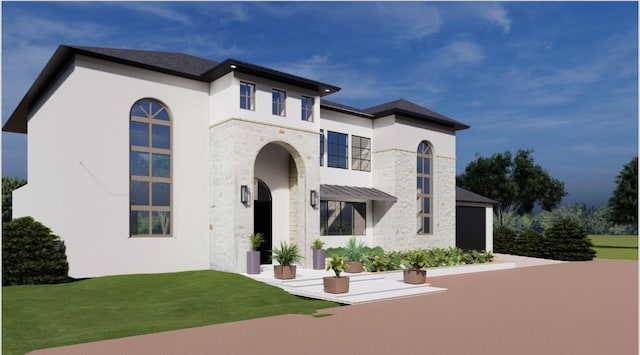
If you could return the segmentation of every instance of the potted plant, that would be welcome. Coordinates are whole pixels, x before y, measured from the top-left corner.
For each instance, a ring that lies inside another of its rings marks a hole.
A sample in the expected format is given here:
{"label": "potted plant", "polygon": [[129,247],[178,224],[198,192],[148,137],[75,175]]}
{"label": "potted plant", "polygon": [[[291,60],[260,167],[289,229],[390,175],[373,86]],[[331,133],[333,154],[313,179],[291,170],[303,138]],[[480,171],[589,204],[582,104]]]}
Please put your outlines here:
{"label": "potted plant", "polygon": [[405,283],[414,284],[422,284],[426,282],[426,270],[422,269],[429,265],[429,259],[426,250],[422,249],[418,249],[407,252],[405,255],[402,262],[406,268],[403,272],[403,279]]}
{"label": "potted plant", "polygon": [[363,260],[362,262],[363,254],[363,250],[365,246],[364,242],[361,240],[357,242],[355,237],[351,237],[348,241],[345,248],[345,256],[348,262],[349,266],[344,272],[351,273],[359,273],[363,271]]}
{"label": "potted plant", "polygon": [[312,244],[313,260],[313,269],[318,270],[324,270],[325,268],[326,251],[323,248],[324,242],[319,239],[315,239]]}
{"label": "potted plant", "polygon": [[274,275],[276,279],[293,279],[296,275],[296,265],[292,264],[297,263],[302,259],[300,251],[297,244],[290,244],[281,240],[280,248],[274,248],[272,259],[276,260],[279,265],[274,265]]}
{"label": "potted plant", "polygon": [[334,253],[329,260],[328,259],[326,270],[333,270],[336,276],[328,276],[323,278],[324,292],[337,294],[338,293],[347,293],[349,290],[349,276],[341,276],[341,273],[347,269],[349,265],[345,260],[345,258]]}
{"label": "potted plant", "polygon": [[264,241],[264,234],[259,232],[249,235],[249,239],[251,250],[247,251],[247,274],[260,274],[260,252],[258,249]]}

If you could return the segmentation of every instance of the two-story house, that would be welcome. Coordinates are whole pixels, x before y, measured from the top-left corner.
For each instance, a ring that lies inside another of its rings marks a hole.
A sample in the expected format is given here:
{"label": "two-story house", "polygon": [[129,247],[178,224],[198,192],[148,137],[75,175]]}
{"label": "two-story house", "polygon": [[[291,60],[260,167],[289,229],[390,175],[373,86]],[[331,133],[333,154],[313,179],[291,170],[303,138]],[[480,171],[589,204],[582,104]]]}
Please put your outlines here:
{"label": "two-story house", "polygon": [[[357,109],[322,99],[341,88],[233,59],[217,62],[179,53],[69,46],[59,47],[2,129],[6,131],[28,133],[28,184],[13,193],[13,218],[28,215],[46,224],[66,242],[71,277],[207,269],[244,272],[250,233],[261,232],[267,236],[262,262],[268,263],[268,251],[283,241],[299,244],[309,267],[312,241],[319,238],[329,246],[342,246],[351,235],[387,250],[456,246],[456,188],[455,184],[456,132],[469,126],[402,99],[366,109]],[[471,207],[490,208],[490,201],[474,196],[464,203]],[[492,225],[483,224],[483,239]],[[482,245],[491,250],[490,235]]]}

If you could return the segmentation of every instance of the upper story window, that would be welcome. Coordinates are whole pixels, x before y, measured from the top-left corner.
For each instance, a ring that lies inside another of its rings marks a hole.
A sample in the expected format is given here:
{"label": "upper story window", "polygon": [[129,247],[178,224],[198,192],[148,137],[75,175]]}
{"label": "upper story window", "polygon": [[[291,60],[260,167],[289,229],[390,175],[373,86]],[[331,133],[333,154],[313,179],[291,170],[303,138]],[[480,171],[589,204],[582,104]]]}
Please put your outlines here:
{"label": "upper story window", "polygon": [[285,116],[285,110],[286,92],[281,90],[276,89],[272,89],[272,114],[275,115],[283,117]]}
{"label": "upper story window", "polygon": [[313,111],[314,99],[310,97],[305,96],[301,96],[301,119],[305,121],[313,121]]}
{"label": "upper story window", "polygon": [[325,139],[324,130],[321,129],[320,132],[320,166],[323,166],[324,161],[325,145]]}
{"label": "upper story window", "polygon": [[371,142],[370,138],[355,136],[354,134],[352,137],[352,164],[351,168],[354,170],[367,171],[371,171]]}
{"label": "upper story window", "polygon": [[328,158],[328,162],[327,166],[331,167],[347,169],[348,155],[348,138],[347,134],[340,133],[328,131],[328,152],[327,156]]}
{"label": "upper story window", "polygon": [[172,180],[171,166],[172,162],[171,131],[172,124],[166,107],[160,102],[150,99],[143,99],[136,102],[131,109],[130,116],[130,237],[148,237],[171,236],[171,202]]}
{"label": "upper story window", "polygon": [[424,141],[419,144],[417,151],[417,231],[418,234],[432,234],[432,202],[433,198],[432,187],[432,179],[433,175],[432,170],[432,164],[433,158],[431,146],[426,142]]}
{"label": "upper story window", "polygon": [[244,82],[240,82],[240,108],[250,110],[255,110],[255,84]]}

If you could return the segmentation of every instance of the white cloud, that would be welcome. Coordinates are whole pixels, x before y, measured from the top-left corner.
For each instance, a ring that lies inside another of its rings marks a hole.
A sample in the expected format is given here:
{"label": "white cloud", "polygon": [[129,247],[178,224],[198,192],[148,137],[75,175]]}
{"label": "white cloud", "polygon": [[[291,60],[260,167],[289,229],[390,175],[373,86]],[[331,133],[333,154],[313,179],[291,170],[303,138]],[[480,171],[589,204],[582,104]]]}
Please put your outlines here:
{"label": "white cloud", "polygon": [[476,14],[481,18],[502,28],[505,33],[509,33],[511,28],[511,23],[512,21],[509,16],[503,5],[499,3],[482,3],[482,6],[478,6],[474,12]]}
{"label": "white cloud", "polygon": [[173,21],[180,22],[189,22],[190,18],[183,13],[174,9],[169,5],[165,3],[159,2],[118,2],[117,6],[132,10],[144,14],[154,16]]}
{"label": "white cloud", "polygon": [[443,22],[439,12],[437,8],[430,4],[422,2],[399,3],[391,2],[378,3],[377,10],[378,21],[385,25],[390,31],[394,32],[402,39],[420,39],[439,32]]}
{"label": "white cloud", "polygon": [[3,17],[3,29],[5,33],[2,38],[11,43],[14,38],[20,38],[21,41],[42,41],[48,38],[55,38],[59,37],[66,38],[73,40],[84,39],[93,39],[103,37],[109,35],[112,31],[108,28],[91,22],[77,21],[53,21],[43,17],[24,15],[20,15],[16,17],[10,18]]}
{"label": "white cloud", "polygon": [[444,49],[439,52],[437,61],[446,66],[460,63],[463,64],[477,64],[483,61],[485,57],[481,46],[474,42],[465,40],[466,41],[456,41],[447,45]]}
{"label": "white cloud", "polygon": [[637,154],[638,150],[637,147],[623,146],[612,146],[608,145],[604,146],[600,146],[590,143],[585,143],[572,146],[571,150],[592,155],[600,155],[623,154]]}

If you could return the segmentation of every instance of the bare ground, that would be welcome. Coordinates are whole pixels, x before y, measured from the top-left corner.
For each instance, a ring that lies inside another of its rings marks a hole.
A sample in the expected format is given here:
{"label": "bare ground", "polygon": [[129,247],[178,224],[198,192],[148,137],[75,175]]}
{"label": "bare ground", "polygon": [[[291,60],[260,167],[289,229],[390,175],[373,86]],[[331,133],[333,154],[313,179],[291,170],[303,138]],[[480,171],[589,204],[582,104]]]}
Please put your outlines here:
{"label": "bare ground", "polygon": [[404,353],[439,354],[638,354],[638,261],[595,260],[588,262],[575,262],[498,271],[431,278],[428,282],[434,286],[448,288],[448,292],[379,302],[319,310],[325,317],[314,317],[302,315],[287,315],[146,335],[37,351],[33,354],[329,354],[399,354]]}

